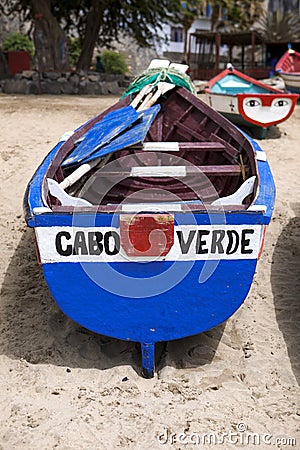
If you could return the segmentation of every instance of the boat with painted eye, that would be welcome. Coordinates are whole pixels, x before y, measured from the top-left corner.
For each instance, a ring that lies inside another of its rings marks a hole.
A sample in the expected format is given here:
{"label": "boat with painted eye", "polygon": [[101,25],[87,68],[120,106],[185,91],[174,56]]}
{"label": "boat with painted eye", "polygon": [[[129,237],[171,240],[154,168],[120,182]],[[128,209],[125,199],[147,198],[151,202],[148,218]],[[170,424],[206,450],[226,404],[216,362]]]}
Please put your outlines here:
{"label": "boat with painted eye", "polygon": [[275,197],[275,186],[266,155],[256,143],[195,95],[191,84],[180,68],[162,67],[157,62],[152,69],[135,81],[120,101],[73,132],[66,134],[40,165],[29,183],[24,200],[26,221],[35,231],[39,261],[43,268],[45,278],[54,299],[65,314],[87,329],[112,337],[141,343],[143,375],[147,377],[154,376],[154,343],[186,337],[212,328],[229,318],[243,303],[250,289],[263,243],[265,230],[271,218]]}
{"label": "boat with painted eye", "polygon": [[299,95],[285,92],[267,84],[250,77],[237,70],[229,63],[227,68],[209,81],[205,89],[206,96],[208,104],[234,123],[249,130],[253,137],[262,139],[265,138],[267,129],[271,126],[278,124],[288,119],[293,112]]}
{"label": "boat with painted eye", "polygon": [[288,49],[281,58],[280,58],[275,67],[276,72],[281,76],[284,81],[286,89],[291,92],[300,94],[300,53],[292,49]]}

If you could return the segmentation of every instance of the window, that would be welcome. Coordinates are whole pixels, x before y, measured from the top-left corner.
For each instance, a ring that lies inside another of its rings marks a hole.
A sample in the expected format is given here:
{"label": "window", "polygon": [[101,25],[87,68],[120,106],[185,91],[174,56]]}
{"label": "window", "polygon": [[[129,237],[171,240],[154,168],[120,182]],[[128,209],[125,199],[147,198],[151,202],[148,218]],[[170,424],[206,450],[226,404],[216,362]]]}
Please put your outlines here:
{"label": "window", "polygon": [[182,27],[176,27],[172,26],[171,29],[171,41],[176,42],[183,42],[184,38],[184,31]]}

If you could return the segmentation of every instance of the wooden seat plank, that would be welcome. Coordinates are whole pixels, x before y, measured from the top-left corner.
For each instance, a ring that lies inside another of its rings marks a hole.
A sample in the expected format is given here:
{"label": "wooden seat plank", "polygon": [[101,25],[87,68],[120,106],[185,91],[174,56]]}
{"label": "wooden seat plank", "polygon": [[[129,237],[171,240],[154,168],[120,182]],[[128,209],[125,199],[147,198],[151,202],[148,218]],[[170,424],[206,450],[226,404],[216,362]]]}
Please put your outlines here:
{"label": "wooden seat plank", "polygon": [[115,176],[120,177],[147,177],[151,178],[156,177],[184,177],[201,173],[208,175],[212,175],[216,176],[220,175],[235,176],[240,174],[241,170],[239,165],[208,165],[204,166],[140,166],[127,169],[103,169],[97,172],[97,176],[111,177]]}
{"label": "wooden seat plank", "polygon": [[168,152],[174,152],[182,150],[191,151],[224,151],[225,145],[220,142],[215,142],[207,141],[205,142],[146,142],[141,146],[131,146],[130,150],[157,151]]}

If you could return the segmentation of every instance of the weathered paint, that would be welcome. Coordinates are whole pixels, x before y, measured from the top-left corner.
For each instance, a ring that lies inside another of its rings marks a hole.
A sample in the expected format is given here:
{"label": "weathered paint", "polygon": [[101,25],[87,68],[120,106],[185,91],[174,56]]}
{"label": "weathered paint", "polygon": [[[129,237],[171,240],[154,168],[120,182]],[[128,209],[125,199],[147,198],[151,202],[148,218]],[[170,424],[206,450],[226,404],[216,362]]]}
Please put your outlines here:
{"label": "weathered paint", "polygon": [[294,95],[292,98],[291,94],[283,94],[265,94],[257,95],[237,94],[238,100],[239,110],[244,119],[255,125],[267,127],[280,123],[288,119],[294,110],[297,99]]}
{"label": "weathered paint", "polygon": [[137,113],[135,109],[130,106],[126,106],[117,111],[113,111],[109,113],[100,121],[96,124],[85,134],[80,139],[77,146],[63,163],[61,167],[65,167],[80,163],[94,152],[107,145],[115,138],[121,134],[135,123],[142,118],[142,115]]}
{"label": "weathered paint", "polygon": [[[144,374],[153,376],[154,352],[154,342],[176,339],[198,333],[213,327],[230,317],[242,304],[250,289],[262,243],[263,229],[270,221],[274,205],[275,188],[268,162],[263,158],[258,158],[259,192],[250,210],[231,210],[193,213],[174,208],[174,243],[166,255],[152,259],[127,258],[119,259],[122,245],[119,228],[119,214],[126,215],[127,211],[122,211],[117,214],[82,211],[74,213],[61,213],[48,210],[42,195],[42,182],[50,161],[58,150],[59,146],[52,151],[41,165],[29,185],[25,200],[28,224],[35,228],[45,277],[54,299],[65,314],[83,326],[93,331],[117,338],[136,341],[142,343],[142,359]],[[255,152],[262,152],[258,144],[252,141]],[[104,252],[108,259],[102,258]]]}
{"label": "weathered paint", "polygon": [[[43,264],[44,275],[54,299],[67,316],[83,326],[95,332],[121,339],[147,343],[176,339],[202,332],[219,324],[232,315],[241,306],[249,291],[255,271],[257,259],[250,260],[221,260],[216,266],[214,261],[199,261],[193,262],[187,261],[173,262],[167,261],[143,263],[134,262],[122,263],[69,263]],[[201,272],[204,276],[207,269],[212,274],[203,284],[199,280]]]}
{"label": "weathered paint", "polygon": [[154,347],[154,343],[142,343],[141,346],[142,359],[143,375],[146,378],[152,378],[154,374],[154,363],[153,365],[154,359],[154,353],[155,349]]}
{"label": "weathered paint", "polygon": [[[293,112],[298,98],[295,94],[286,93],[256,80],[236,70],[232,70],[226,69],[208,82],[205,92],[209,104],[226,117],[233,122],[243,126],[266,128],[284,121],[288,119]],[[261,137],[264,137],[262,133]]]}
{"label": "weathered paint", "polygon": [[[177,225],[172,230],[173,237],[172,244],[167,254],[155,255],[155,261],[178,261],[217,260],[228,259],[232,260],[257,259],[261,243],[262,225],[195,225]],[[131,240],[128,230],[122,233],[119,227],[65,227],[58,226],[54,227],[36,227],[36,235],[42,263],[55,263],[66,262],[70,263],[93,262],[128,262],[127,242]],[[132,255],[138,262],[149,261],[153,255],[149,256],[149,252],[145,250],[140,252],[140,256]],[[143,243],[148,242],[151,248],[151,232],[144,228]],[[160,230],[157,224],[155,230]]]}
{"label": "weathered paint", "polygon": [[[141,145],[144,140],[147,133],[153,121],[158,113],[160,109],[160,105],[155,105],[145,111],[141,111],[138,115],[140,120],[133,123],[132,127],[128,129],[126,133],[122,133],[115,136],[112,140],[102,147],[103,146],[95,146],[92,153],[84,158],[84,159],[81,161],[85,163],[104,156],[115,151],[129,147],[139,144]],[[127,121],[130,123],[130,120]]]}
{"label": "weathered paint", "polygon": [[293,92],[299,94],[300,92],[300,53],[293,50],[294,49],[290,49],[284,53],[277,63],[275,69],[282,78],[284,80],[285,86],[288,91]]}

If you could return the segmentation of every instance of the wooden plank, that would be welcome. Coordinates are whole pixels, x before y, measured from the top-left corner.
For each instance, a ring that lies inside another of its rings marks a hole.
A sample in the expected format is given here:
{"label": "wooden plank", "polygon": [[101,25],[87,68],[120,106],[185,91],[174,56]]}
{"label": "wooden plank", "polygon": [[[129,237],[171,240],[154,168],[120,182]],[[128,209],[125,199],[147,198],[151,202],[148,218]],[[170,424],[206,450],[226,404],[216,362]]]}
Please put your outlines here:
{"label": "wooden plank", "polygon": [[150,129],[148,134],[150,139],[153,141],[162,141],[163,139],[163,135],[164,121],[163,123],[164,118],[163,114],[158,114],[157,118],[156,119],[153,123]]}
{"label": "wooden plank", "polygon": [[232,176],[239,175],[241,171],[239,166],[237,165],[209,165],[205,166],[188,166],[186,169],[187,175],[198,174],[196,173],[202,172],[208,175],[225,175]]}
{"label": "wooden plank", "polygon": [[207,151],[205,150],[214,151],[222,151],[225,149],[225,145],[219,142],[215,142],[208,141],[204,142],[181,142],[180,144],[180,148],[188,150],[200,150]]}
{"label": "wooden plank", "polygon": [[[94,212],[104,213],[121,212],[121,208],[119,203],[114,204],[102,205],[99,206],[97,205],[90,207],[81,206],[83,207],[78,207],[55,205],[52,206],[52,211],[54,212],[70,214],[74,212],[79,210],[83,212],[85,211],[89,213]],[[245,205],[213,206],[208,203],[202,204],[184,203],[183,201],[182,208],[182,213],[190,213],[190,211],[205,211],[203,212],[212,211],[222,211],[226,210],[233,211],[237,211],[246,210],[247,206]],[[151,204],[149,201],[149,205]]]}
{"label": "wooden plank", "polygon": [[208,122],[208,118],[207,116],[203,116],[205,117],[200,121],[198,127],[196,128],[200,131],[204,130]]}
{"label": "wooden plank", "polygon": [[[178,121],[177,120],[174,124],[174,128],[176,127],[180,129],[186,133],[187,135],[192,136],[199,141],[203,142],[207,142],[206,138],[200,134],[195,130],[193,130],[189,127]],[[172,131],[173,133],[173,130]]]}
{"label": "wooden plank", "polygon": [[134,146],[130,147],[130,151],[131,150],[156,151],[169,152],[176,152],[180,150],[195,151],[224,151],[225,147],[226,146],[219,142],[212,142],[208,141],[206,142],[145,142],[142,146]]}
{"label": "wooden plank", "polygon": [[239,154],[239,150],[233,146],[217,135],[216,134],[212,134],[213,139],[222,144],[225,146],[225,152],[233,158],[234,158]]}
{"label": "wooden plank", "polygon": [[241,171],[239,165],[209,165],[205,166],[147,166],[135,167],[128,169],[104,169],[97,172],[97,177],[114,177],[112,176],[123,177],[169,177],[174,178],[187,176],[202,173],[216,176],[221,175],[234,176],[239,175]]}
{"label": "wooden plank", "polygon": [[165,177],[186,177],[186,166],[141,166],[139,167],[132,167],[128,175],[132,177]]}
{"label": "wooden plank", "polygon": [[183,111],[182,115],[178,118],[177,119],[178,122],[182,122],[189,116],[191,111],[192,111],[193,107],[191,104],[190,106],[189,106]]}
{"label": "wooden plank", "polygon": [[238,144],[242,146],[244,142],[245,138],[238,128],[226,119],[219,113],[216,111],[211,109],[207,104],[197,97],[192,95],[190,92],[183,88],[178,88],[176,92],[179,95],[184,99],[188,101],[189,103],[194,105],[200,112],[206,116],[208,116],[209,120],[214,122],[218,124],[223,130],[227,132],[229,136],[233,137],[237,141],[237,145]]}

